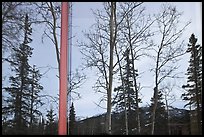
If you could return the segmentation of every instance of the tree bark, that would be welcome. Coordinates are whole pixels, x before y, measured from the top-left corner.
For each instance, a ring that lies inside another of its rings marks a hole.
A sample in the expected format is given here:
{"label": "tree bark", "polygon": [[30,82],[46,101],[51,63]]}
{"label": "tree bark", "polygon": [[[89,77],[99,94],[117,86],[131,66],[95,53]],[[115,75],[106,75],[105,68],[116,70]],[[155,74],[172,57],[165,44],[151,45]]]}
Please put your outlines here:
{"label": "tree bark", "polygon": [[115,42],[115,28],[114,30],[115,26],[115,18],[116,4],[115,2],[111,2],[111,10],[110,27],[110,52],[109,69],[109,84],[107,94],[108,99],[107,102],[107,117],[106,132],[109,134],[111,134],[111,101],[112,89],[113,73],[113,54]]}

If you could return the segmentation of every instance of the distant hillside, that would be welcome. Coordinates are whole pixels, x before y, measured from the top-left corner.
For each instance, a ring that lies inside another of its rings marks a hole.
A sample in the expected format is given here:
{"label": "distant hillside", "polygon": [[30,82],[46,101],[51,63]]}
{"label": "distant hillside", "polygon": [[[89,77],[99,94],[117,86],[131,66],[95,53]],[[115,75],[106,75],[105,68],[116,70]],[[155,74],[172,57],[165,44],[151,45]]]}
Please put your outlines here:
{"label": "distant hillside", "polygon": [[[83,119],[84,120],[78,120],[77,123],[77,133],[75,134],[82,135],[97,135],[104,134],[105,132],[105,113],[99,115]],[[182,109],[176,108],[170,108],[169,112],[170,124],[171,130],[171,134],[189,134],[189,120],[190,122],[189,114],[189,110]],[[116,113],[118,112],[112,112],[112,134],[115,135],[121,135],[125,133],[124,130],[124,112]],[[146,127],[146,120],[148,117],[148,107],[144,107],[140,108],[141,130],[141,134],[148,134],[148,130]],[[133,131],[132,134],[134,134],[134,130],[137,128],[133,128],[132,131]],[[133,122],[134,125],[134,120],[132,120]]]}

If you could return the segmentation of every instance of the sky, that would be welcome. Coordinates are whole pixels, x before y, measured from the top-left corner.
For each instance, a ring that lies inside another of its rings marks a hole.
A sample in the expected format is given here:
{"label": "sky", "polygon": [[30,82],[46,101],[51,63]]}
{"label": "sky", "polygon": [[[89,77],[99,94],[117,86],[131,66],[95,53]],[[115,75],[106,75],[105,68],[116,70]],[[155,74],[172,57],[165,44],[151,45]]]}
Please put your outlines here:
{"label": "sky", "polygon": [[[33,28],[34,30],[32,37],[34,41],[29,45],[34,48],[33,55],[30,60],[30,64],[35,64],[39,68],[41,73],[45,73],[42,78],[41,82],[44,87],[43,93],[56,97],[59,92],[59,81],[56,75],[58,75],[56,55],[54,46],[49,39],[45,40],[42,44],[41,39],[42,29],[37,28]],[[77,41],[81,41],[85,40],[82,31],[89,30],[91,25],[95,23],[94,17],[92,13],[92,10],[103,8],[102,2],[73,2],[72,33],[74,37],[72,41],[72,70],[79,68],[83,61],[82,56],[77,45]],[[73,100],[75,109],[76,116],[82,118],[89,117],[100,114],[106,112],[106,109],[100,108],[94,103],[98,103],[101,97],[101,94],[95,92],[92,88],[96,79],[94,71],[87,70],[83,73],[87,74],[87,78],[84,84],[77,90],[81,95],[81,99],[77,100]],[[172,2],[172,4],[177,6],[178,10],[183,12],[182,21],[186,22],[191,20],[191,23],[185,32],[183,39],[186,39],[186,45],[188,42],[188,40],[191,34],[194,33],[198,39],[198,43],[202,44],[202,34],[201,3],[195,2]],[[139,96],[142,98],[143,102],[140,106],[144,106],[150,103],[150,99],[152,96],[153,79],[154,79],[152,72],[151,74],[148,69],[149,65],[154,65],[148,58],[144,58],[142,61],[138,62],[138,68],[139,72],[144,72],[138,80],[143,86],[147,86],[152,88],[145,88],[140,91],[141,92]],[[159,9],[162,2],[145,2],[143,5],[149,13],[156,13]],[[185,102],[181,101],[180,97],[181,93],[180,89],[175,89],[174,92],[176,95],[176,101],[172,105],[183,109]],[[188,65],[189,56],[185,55],[181,63],[180,71],[183,72],[183,77],[187,69]],[[58,113],[58,106],[54,102],[50,102],[41,109],[48,110],[50,106],[54,106],[55,113]],[[176,81],[178,83],[185,84],[186,82],[186,78]],[[3,65],[3,71],[6,75],[6,69]],[[105,101],[101,106],[106,106]],[[47,66],[52,67],[49,71]],[[58,42],[60,39],[58,36]]]}
{"label": "sky", "polygon": [[[82,88],[79,90],[82,95],[82,99],[75,101],[76,114],[78,111],[78,115],[85,116],[89,116],[94,115],[100,113],[106,112],[106,109],[102,109],[97,107],[93,102],[98,102],[100,99],[100,94],[94,93],[93,89],[91,88],[92,86],[95,82],[92,77],[94,75],[90,70],[88,74],[89,74],[88,79]],[[188,39],[193,32],[198,38],[198,43],[202,43],[202,36],[201,21],[201,16],[200,3],[178,2],[176,3],[171,3],[175,5],[176,5],[179,11],[183,12],[183,16],[181,20],[185,21],[186,22],[190,20],[192,21],[192,22],[186,31],[185,34],[189,34],[182,37],[187,40],[186,43],[188,43]],[[73,25],[79,26],[76,30],[73,26],[73,33],[74,31],[76,35],[80,40],[82,36],[83,38],[81,31],[86,30],[89,30],[89,26],[93,24],[94,20],[92,12],[90,9],[98,9],[102,7],[100,2],[96,3],[85,3],[82,2],[78,3],[74,3],[73,14]],[[138,68],[139,72],[141,70],[145,70],[145,72],[142,77],[138,81],[145,86],[152,86],[153,77],[149,77],[150,73],[149,74],[148,67],[150,65],[146,65],[149,63],[151,64],[149,59],[146,59],[141,62],[139,62]],[[140,106],[144,106],[148,104],[150,99],[152,96],[152,90],[147,88],[146,89],[144,88],[141,92],[141,96],[144,101],[143,102]],[[151,13],[155,13],[159,10],[161,3],[159,2],[148,2],[143,4],[146,6],[147,11]],[[176,98],[177,100],[172,105],[177,106],[175,107],[183,108],[184,104],[182,100],[180,99],[180,95],[179,91],[175,91],[177,95]],[[184,59],[181,63],[183,64],[180,70],[185,73],[187,69],[188,65],[188,58],[187,56],[185,61]],[[73,59],[75,59],[80,62],[81,60],[81,56],[82,55],[78,56],[78,48],[75,47],[76,53],[77,51],[77,56],[74,57],[74,51],[73,54]],[[185,83],[186,78],[176,82],[182,83]],[[103,106],[105,107],[106,105],[104,102]],[[76,65],[78,64],[73,64],[73,68],[75,65],[78,66]],[[72,41],[74,42],[76,39]],[[86,25],[83,24],[86,23]],[[85,89],[86,91],[83,90]]]}

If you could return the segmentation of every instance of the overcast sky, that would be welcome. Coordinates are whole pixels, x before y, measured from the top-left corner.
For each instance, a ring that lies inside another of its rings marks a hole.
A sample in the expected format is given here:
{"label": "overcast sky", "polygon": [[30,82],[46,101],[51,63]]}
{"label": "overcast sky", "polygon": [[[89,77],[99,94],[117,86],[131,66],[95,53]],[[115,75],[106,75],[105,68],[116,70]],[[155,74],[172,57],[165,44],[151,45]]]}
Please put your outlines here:
{"label": "overcast sky", "polygon": [[[94,74],[89,70],[87,81],[79,91],[82,95],[82,99],[75,101],[76,114],[79,116],[91,116],[102,112],[106,112],[106,110],[98,108],[93,102],[97,102],[100,100],[101,94],[94,93],[92,87],[95,82],[93,79]],[[74,3],[73,12],[73,25],[77,26],[73,28],[73,35],[76,35],[77,39],[76,37],[73,41],[73,45],[76,40],[84,39],[81,31],[85,30],[89,30],[89,26],[93,24],[94,20],[92,12],[90,9],[97,9],[102,8],[102,3],[98,2],[92,3],[86,3],[80,2],[82,3]],[[193,32],[198,38],[198,43],[202,43],[201,14],[200,3],[179,2],[177,3],[171,3],[176,5],[179,11],[183,12],[183,15],[181,19],[184,22],[191,20],[191,23],[188,28],[185,32],[186,35],[183,36],[183,40],[184,38],[187,45],[189,37]],[[138,68],[139,72],[142,70],[146,71],[138,81],[144,86],[148,86],[153,87],[153,83],[154,77],[150,74],[148,70],[149,64],[151,64],[149,59],[143,59],[143,61],[138,63]],[[152,96],[152,88],[148,89],[148,88],[144,89],[139,92],[141,92],[140,96],[143,100],[143,103],[139,106],[144,106],[148,104],[150,99]],[[151,13],[155,13],[159,10],[162,3],[160,2],[148,2],[142,5],[146,7],[147,12]],[[76,63],[81,61],[81,56],[78,52],[78,48],[74,48],[73,53],[73,63],[73,67],[77,67],[80,63]],[[183,109],[184,103],[180,98],[181,93],[175,89],[174,93],[175,91],[177,101],[172,104],[172,105]],[[183,74],[186,72],[188,65],[188,61],[189,59],[187,54],[182,61],[182,64],[180,70]],[[181,84],[186,82],[186,79],[182,79],[178,81],[175,81]],[[103,106],[106,106],[105,102]],[[76,56],[74,55],[76,52]]]}
{"label": "overcast sky", "polygon": [[[72,32],[74,37],[72,43],[73,43],[72,52],[72,70],[76,69],[81,65],[82,61],[82,56],[76,46],[76,42],[84,39],[82,31],[88,30],[91,25],[95,23],[93,15],[91,9],[99,9],[103,7],[102,3],[98,2],[73,2],[73,25]],[[95,104],[101,99],[101,94],[96,93],[92,88],[95,82],[95,73],[89,70],[85,71],[87,74],[87,80],[81,88],[76,91],[81,94],[82,98],[78,100],[74,100],[76,116],[84,117],[88,117],[106,112],[106,109],[99,108]],[[37,28],[33,28],[34,30],[32,35],[33,41],[30,45],[34,48],[33,55],[30,61],[31,64],[35,64],[39,67],[47,66],[51,66],[57,68],[57,63],[55,49],[54,45],[47,39],[42,45],[41,39],[42,29]],[[185,32],[184,38],[187,45],[188,39],[193,32],[198,39],[198,43],[202,43],[201,3],[191,2],[178,2],[172,4],[176,5],[179,11],[183,12],[182,21],[186,22],[190,20],[192,22]],[[141,62],[138,62],[138,70],[144,71],[142,77],[138,81],[144,86],[149,86],[152,88],[145,88],[140,91],[141,92],[140,96],[144,102],[139,106],[144,106],[148,104],[153,92],[152,92],[154,76],[148,71],[150,63],[149,59],[145,59]],[[41,80],[42,84],[44,87],[44,94],[48,94],[56,97],[59,92],[59,79],[55,76],[59,74],[57,69],[52,69],[45,74]],[[143,5],[149,13],[155,13],[160,9],[161,2],[145,2]],[[183,108],[184,103],[180,98],[181,93],[176,89],[175,92],[177,100],[172,106]],[[188,65],[189,56],[187,54],[182,61],[182,66],[180,70],[184,73],[186,72]],[[43,109],[49,109],[49,105],[51,104],[54,106],[56,113],[58,113],[55,103],[48,103],[50,104]],[[46,68],[40,68],[40,72],[43,73],[48,69]],[[186,79],[182,79],[176,82],[184,83],[185,85]],[[103,106],[106,106],[104,102]],[[57,39],[60,40],[60,38]]]}

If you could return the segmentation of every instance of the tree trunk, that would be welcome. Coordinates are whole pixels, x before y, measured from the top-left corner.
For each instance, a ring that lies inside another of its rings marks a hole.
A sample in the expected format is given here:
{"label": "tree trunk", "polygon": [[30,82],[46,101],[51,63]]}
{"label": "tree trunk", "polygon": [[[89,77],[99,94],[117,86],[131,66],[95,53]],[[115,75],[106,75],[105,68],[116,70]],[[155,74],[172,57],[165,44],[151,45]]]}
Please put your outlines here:
{"label": "tree trunk", "polygon": [[168,130],[168,134],[171,135],[170,124],[169,110],[168,100],[167,97],[168,95],[166,93],[165,97],[166,107],[167,114],[167,118]]}
{"label": "tree trunk", "polygon": [[152,124],[151,135],[154,135],[155,123],[156,111],[158,100],[158,71],[159,57],[160,52],[158,52],[157,58],[156,69],[155,84],[154,93],[153,97],[154,103],[152,113]]}
{"label": "tree trunk", "polygon": [[115,28],[115,21],[114,23],[115,16],[116,4],[115,2],[111,2],[111,9],[110,26],[110,60],[109,64],[110,62],[109,69],[109,84],[107,94],[108,99],[107,102],[107,117],[106,132],[109,134],[111,134],[111,100],[112,88],[113,72],[113,54],[115,42],[115,31],[114,26]]}
{"label": "tree trunk", "polygon": [[158,99],[158,90],[156,86],[154,89],[154,103],[152,113],[152,124],[151,135],[154,135],[155,123],[156,111]]}
{"label": "tree trunk", "polygon": [[56,23],[57,21],[54,9],[52,2],[50,2],[50,9],[53,19],[53,25],[52,32],[54,40],[53,40],[55,47],[56,54],[57,58],[58,65],[59,75],[60,73],[60,55],[58,47],[59,47],[58,44],[57,36],[56,32],[57,24]]}

